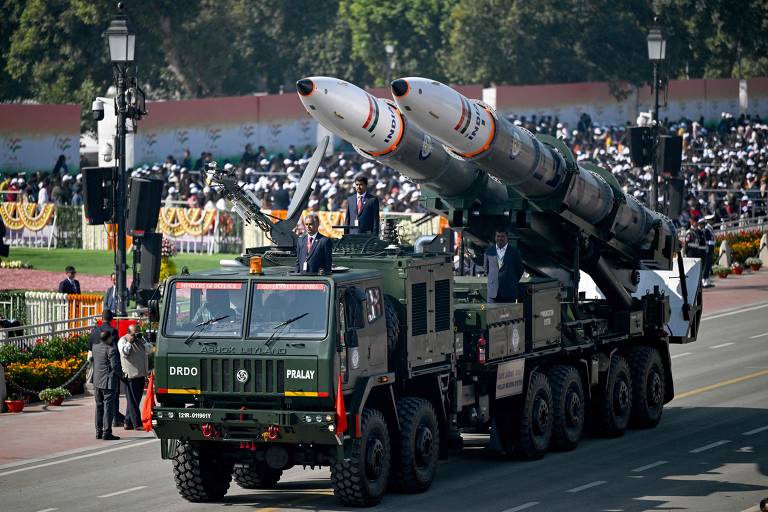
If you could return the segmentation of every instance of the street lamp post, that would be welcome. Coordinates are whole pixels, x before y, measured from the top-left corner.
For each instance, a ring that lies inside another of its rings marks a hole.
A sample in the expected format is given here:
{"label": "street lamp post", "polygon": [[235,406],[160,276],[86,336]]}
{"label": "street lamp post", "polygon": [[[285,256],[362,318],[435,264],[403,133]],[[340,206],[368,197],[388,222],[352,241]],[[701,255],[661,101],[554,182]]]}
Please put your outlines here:
{"label": "street lamp post", "polygon": [[[108,40],[110,55],[117,86],[116,106],[117,116],[117,155],[118,161],[115,197],[115,218],[117,225],[117,251],[115,264],[117,309],[116,314],[120,316],[126,316],[128,299],[126,277],[126,216],[127,210],[126,199],[127,191],[126,162],[126,122],[128,115],[128,103],[126,99],[126,93],[128,89],[128,67],[133,63],[135,46],[135,34],[130,32],[125,17],[121,15],[113,20],[105,34]],[[122,10],[122,4],[118,4],[118,9]]]}
{"label": "street lamp post", "polygon": [[653,149],[652,153],[653,157],[653,177],[651,190],[650,205],[651,209],[657,210],[658,206],[658,178],[659,174],[658,163],[658,153],[660,137],[659,104],[659,95],[661,80],[659,69],[665,58],[666,42],[659,27],[654,27],[648,32],[647,41],[649,59],[653,65],[653,84],[655,96],[654,111],[654,130]]}

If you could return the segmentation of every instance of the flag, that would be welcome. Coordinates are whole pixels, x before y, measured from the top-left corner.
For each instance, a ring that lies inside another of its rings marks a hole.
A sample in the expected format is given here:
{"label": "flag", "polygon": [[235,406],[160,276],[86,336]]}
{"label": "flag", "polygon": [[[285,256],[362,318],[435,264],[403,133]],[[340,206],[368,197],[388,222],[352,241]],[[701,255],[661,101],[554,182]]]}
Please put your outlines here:
{"label": "flag", "polygon": [[155,404],[154,393],[154,372],[151,372],[149,378],[145,399],[142,407],[141,416],[143,426],[143,430],[148,432],[152,430],[151,419],[152,421],[152,410]]}
{"label": "flag", "polygon": [[338,383],[336,397],[336,404],[337,426],[337,434],[341,434],[346,431],[347,427],[347,420],[342,387],[342,377],[340,372],[338,378]]}

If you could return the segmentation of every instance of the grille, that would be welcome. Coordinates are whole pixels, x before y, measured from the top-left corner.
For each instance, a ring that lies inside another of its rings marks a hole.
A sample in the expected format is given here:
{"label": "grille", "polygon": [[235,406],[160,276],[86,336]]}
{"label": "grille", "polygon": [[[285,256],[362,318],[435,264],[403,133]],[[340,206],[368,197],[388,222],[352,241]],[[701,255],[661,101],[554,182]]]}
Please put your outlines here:
{"label": "grille", "polygon": [[450,285],[449,280],[439,280],[435,282],[435,332],[440,332],[450,329],[450,322],[451,318],[450,311]]}
{"label": "grille", "polygon": [[[202,392],[243,393],[284,393],[285,368],[284,360],[272,360],[245,358],[208,358],[200,360],[200,379]],[[236,376],[239,370],[244,370],[250,375],[246,383],[237,382]]]}
{"label": "grille", "polygon": [[412,316],[411,335],[414,336],[423,335],[427,333],[427,304],[426,283],[412,284],[412,299],[411,310]]}

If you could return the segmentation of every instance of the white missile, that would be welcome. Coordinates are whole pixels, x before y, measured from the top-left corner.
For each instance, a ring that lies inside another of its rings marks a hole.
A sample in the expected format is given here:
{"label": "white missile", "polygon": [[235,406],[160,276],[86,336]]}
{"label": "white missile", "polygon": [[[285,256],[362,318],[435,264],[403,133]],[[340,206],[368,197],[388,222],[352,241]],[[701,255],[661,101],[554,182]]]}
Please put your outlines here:
{"label": "white missile", "polygon": [[300,99],[312,117],[335,133],[372,156],[376,157],[386,155],[398,147],[404,131],[404,121],[398,109],[393,105],[372,95],[348,82],[330,77],[313,77],[301,79],[296,83]]}
{"label": "white missile", "polygon": [[395,80],[391,85],[395,102],[410,123],[415,124],[444,144],[453,156],[476,164],[527,198],[536,199],[554,197],[567,186],[562,202],[573,214],[593,225],[602,222],[617,207],[612,230],[618,240],[633,247],[650,248],[655,236],[654,227],[661,224],[662,237],[674,234],[674,226],[667,218],[646,208],[631,197],[611,188],[606,179],[593,169],[589,170],[572,162],[570,176],[565,158],[551,147],[543,143],[530,131],[512,124],[483,103],[469,99],[442,83],[419,77],[408,77]]}
{"label": "white missile", "polygon": [[393,101],[376,98],[351,83],[333,77],[307,77],[296,82],[300,100],[310,115],[328,129],[354,145],[357,151],[368,158],[374,159],[401,172],[415,182],[430,188],[444,198],[467,197],[467,205],[476,200],[485,205],[501,204],[508,199],[506,187],[497,181],[492,180],[474,165],[450,157],[444,148],[415,125],[409,124]]}

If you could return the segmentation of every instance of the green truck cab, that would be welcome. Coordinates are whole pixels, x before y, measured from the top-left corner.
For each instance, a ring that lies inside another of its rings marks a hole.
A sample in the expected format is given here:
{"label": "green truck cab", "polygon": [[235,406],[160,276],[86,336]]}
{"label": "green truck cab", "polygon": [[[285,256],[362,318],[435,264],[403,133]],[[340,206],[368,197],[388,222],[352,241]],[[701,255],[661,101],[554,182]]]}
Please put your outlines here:
{"label": "green truck cab", "polygon": [[[400,428],[397,408],[407,404],[428,417],[420,438],[422,465],[427,474],[415,481],[402,475],[405,488],[430,484],[439,447],[438,419],[428,400],[397,403],[396,395],[439,395],[437,376],[453,371],[454,341],[452,318],[452,269],[447,256],[409,255],[358,258],[339,256],[333,262],[341,268],[330,275],[298,274],[289,266],[270,267],[252,274],[247,267],[222,269],[171,278],[165,284],[161,302],[155,370],[155,394],[159,405],[153,409],[153,428],[162,441],[161,456],[173,460],[176,483],[181,495],[193,502],[220,499],[226,492],[232,477],[244,488],[261,488],[276,485],[283,471],[293,466],[331,466],[335,493],[348,505],[368,505],[380,500],[390,474],[390,440]],[[349,477],[360,470],[369,476],[361,481]],[[363,445],[371,452],[360,456]]]}

